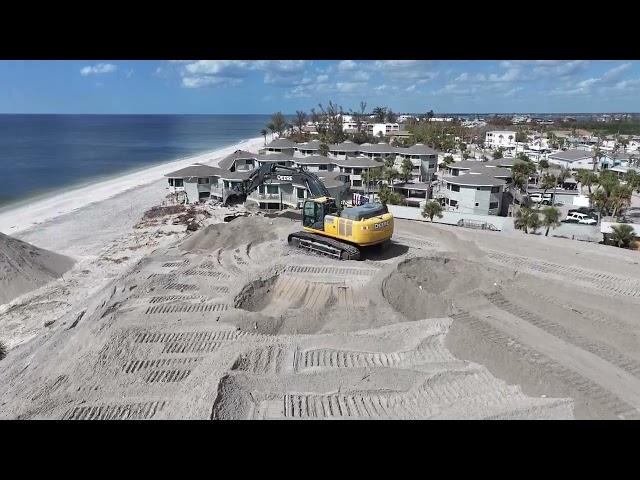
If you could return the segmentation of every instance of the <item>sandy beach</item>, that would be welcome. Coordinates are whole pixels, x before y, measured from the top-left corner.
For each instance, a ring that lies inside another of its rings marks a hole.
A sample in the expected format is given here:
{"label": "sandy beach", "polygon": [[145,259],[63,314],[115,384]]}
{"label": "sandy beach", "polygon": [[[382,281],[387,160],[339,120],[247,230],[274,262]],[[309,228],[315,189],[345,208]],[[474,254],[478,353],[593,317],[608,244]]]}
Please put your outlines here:
{"label": "sandy beach", "polygon": [[[120,177],[77,188],[29,203],[7,211],[0,213],[0,233],[14,236],[18,234],[27,235],[33,240],[41,236],[33,233],[33,229],[41,232],[43,239],[48,237],[47,229],[51,227],[50,221],[78,211],[90,205],[101,204],[100,212],[92,212],[101,214],[103,226],[111,222],[112,202],[104,203],[117,197],[117,202],[130,203],[132,206],[144,201],[146,197],[155,201],[165,194],[166,180],[163,175],[174,170],[180,169],[197,162],[216,165],[220,159],[238,149],[257,151],[263,144],[263,138],[259,137],[243,141],[228,147],[218,149],[198,155],[173,161],[131,173],[125,174]],[[142,196],[138,194],[138,189],[152,185],[154,187],[146,190]],[[73,223],[81,230],[85,225],[76,218]],[[45,247],[55,251],[55,247],[48,245]]]}
{"label": "sandy beach", "polygon": [[69,257],[77,263],[57,280],[43,276],[40,282],[48,284],[30,291],[24,286],[25,293],[0,307],[0,338],[11,348],[28,341],[70,312],[81,311],[81,303],[114,278],[159,246],[168,244],[185,234],[184,226],[163,225],[134,228],[141,220],[144,212],[153,206],[160,204],[167,194],[165,174],[197,162],[215,165],[227,155],[238,149],[257,151],[263,144],[263,138],[255,138],[230,146],[188,158],[184,158],[103,182],[72,190],[0,214],[0,224],[3,233],[42,249]]}

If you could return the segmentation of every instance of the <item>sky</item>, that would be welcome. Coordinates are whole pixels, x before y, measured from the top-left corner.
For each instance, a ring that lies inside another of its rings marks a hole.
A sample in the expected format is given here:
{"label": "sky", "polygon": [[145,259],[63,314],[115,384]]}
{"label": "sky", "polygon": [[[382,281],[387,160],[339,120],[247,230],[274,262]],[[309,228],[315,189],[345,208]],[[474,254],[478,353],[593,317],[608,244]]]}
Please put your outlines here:
{"label": "sky", "polygon": [[369,112],[374,106],[386,106],[399,113],[440,112],[455,113],[640,112],[640,61],[577,60],[472,61],[374,60],[255,60],[123,61],[111,60],[89,61],[0,61],[0,113],[201,114],[238,114],[307,111],[331,100],[346,109],[358,109],[361,101],[366,101]]}

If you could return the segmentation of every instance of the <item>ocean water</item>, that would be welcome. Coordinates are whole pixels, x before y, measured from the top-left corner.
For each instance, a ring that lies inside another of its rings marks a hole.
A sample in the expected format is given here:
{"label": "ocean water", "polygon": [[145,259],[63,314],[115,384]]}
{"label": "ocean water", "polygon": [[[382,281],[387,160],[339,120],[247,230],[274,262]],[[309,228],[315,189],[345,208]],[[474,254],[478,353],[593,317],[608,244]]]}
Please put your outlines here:
{"label": "ocean water", "polygon": [[243,140],[260,136],[260,131],[268,121],[270,115],[26,115],[0,114],[0,209],[10,208],[14,204],[25,200],[112,177],[118,174],[228,146]]}

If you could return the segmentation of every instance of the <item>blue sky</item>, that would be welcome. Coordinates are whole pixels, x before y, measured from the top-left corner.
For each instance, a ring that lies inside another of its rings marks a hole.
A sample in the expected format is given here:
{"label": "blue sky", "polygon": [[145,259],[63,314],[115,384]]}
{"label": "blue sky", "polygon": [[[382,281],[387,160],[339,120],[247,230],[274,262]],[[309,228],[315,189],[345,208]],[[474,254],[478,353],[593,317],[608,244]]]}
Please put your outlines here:
{"label": "blue sky", "polygon": [[357,108],[361,100],[366,101],[369,109],[377,105],[388,106],[397,112],[424,112],[432,109],[436,112],[640,112],[640,61],[424,61],[393,60],[381,61],[306,61],[302,60],[250,61],[217,60],[193,61],[102,61],[0,61],[0,113],[270,113],[279,110],[289,114],[299,109],[307,110],[331,99],[346,109]]}

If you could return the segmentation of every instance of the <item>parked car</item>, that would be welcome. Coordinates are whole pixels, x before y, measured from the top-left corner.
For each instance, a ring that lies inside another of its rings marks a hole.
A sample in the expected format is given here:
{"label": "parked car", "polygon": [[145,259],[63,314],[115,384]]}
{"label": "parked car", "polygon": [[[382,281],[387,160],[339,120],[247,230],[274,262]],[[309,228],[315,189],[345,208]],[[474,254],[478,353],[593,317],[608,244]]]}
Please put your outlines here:
{"label": "parked car", "polygon": [[539,203],[543,205],[552,205],[552,195],[548,193],[543,195],[544,194],[538,193],[534,193],[529,195],[529,199],[532,203],[537,204]]}
{"label": "parked car", "polygon": [[598,214],[597,211],[593,208],[581,207],[577,209],[570,209],[567,214],[576,213],[581,213],[586,215],[596,220],[596,222],[598,218]]}
{"label": "parked car", "polygon": [[589,225],[595,225],[598,221],[583,213],[573,212],[568,214],[565,220],[562,221],[565,223],[575,223]]}

